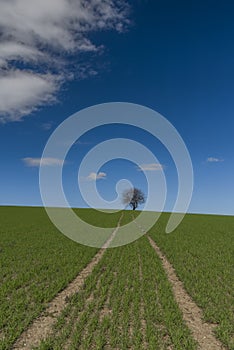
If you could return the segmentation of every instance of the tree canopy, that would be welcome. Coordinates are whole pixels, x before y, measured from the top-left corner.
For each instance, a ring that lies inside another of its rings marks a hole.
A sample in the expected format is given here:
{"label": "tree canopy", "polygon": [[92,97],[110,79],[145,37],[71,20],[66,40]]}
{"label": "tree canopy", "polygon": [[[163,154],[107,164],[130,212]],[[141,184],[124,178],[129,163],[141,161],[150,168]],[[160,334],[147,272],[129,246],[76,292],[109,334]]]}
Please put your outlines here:
{"label": "tree canopy", "polygon": [[145,201],[145,196],[143,192],[139,189],[134,187],[135,188],[126,189],[123,193],[122,197],[123,205],[124,203],[127,207],[129,205],[134,211],[138,206],[139,204],[143,204]]}

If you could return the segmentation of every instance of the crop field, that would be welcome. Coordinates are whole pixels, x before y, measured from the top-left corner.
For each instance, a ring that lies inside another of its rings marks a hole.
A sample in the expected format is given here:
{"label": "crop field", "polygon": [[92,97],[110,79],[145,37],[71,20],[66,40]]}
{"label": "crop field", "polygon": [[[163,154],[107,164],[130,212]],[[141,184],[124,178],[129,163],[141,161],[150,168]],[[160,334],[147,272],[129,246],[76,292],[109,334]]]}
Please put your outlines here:
{"label": "crop field", "polygon": [[218,338],[230,349],[234,349],[234,218],[225,216],[201,215],[187,215],[183,222],[175,232],[168,235],[163,233],[167,220],[167,214],[164,214],[156,226],[151,229],[149,233],[173,265],[176,270],[178,276],[183,282],[186,289],[198,306],[202,308],[205,320],[210,323],[216,325],[215,332]]}
{"label": "crop field", "polygon": [[[173,267],[185,290],[202,310],[204,322],[211,324],[216,337],[221,343],[223,349],[234,349],[234,247],[233,243],[234,217],[195,215],[188,215],[174,233],[165,234],[164,230],[168,217],[166,212],[148,233],[133,243],[121,247],[104,250],[95,263],[78,290],[67,298],[61,313],[55,317],[49,333],[39,340],[36,333],[31,336],[35,338],[35,344],[27,348],[42,349],[159,349],[199,349],[199,345],[186,321],[173,293],[173,289],[161,260],[149,242],[148,235],[152,238]],[[31,327],[36,319],[40,321],[40,316],[47,317],[47,308],[61,291],[66,291],[67,287],[99,253],[100,249],[83,246],[70,240],[59,232],[50,222],[43,208],[0,207],[0,349],[20,349],[17,342],[25,331]],[[99,227],[116,227],[132,220],[132,212],[126,211],[112,214],[102,213],[89,209],[78,209],[77,212],[82,219]]]}

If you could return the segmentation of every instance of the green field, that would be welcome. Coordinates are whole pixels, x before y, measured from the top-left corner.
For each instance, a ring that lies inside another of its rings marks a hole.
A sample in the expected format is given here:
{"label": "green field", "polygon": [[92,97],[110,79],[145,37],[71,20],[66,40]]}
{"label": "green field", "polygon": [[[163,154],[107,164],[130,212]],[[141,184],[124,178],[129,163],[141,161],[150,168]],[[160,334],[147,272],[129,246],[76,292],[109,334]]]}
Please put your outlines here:
{"label": "green field", "polygon": [[[160,260],[146,238],[142,237],[137,241],[122,247],[107,250],[98,264],[87,278],[79,293],[69,298],[66,307],[54,326],[53,335],[40,344],[40,349],[167,349],[196,349],[197,345],[182,318],[182,314],[173,296],[172,289],[164,271]],[[0,282],[0,349],[11,349],[13,344],[22,332],[47,306],[50,301],[87,265],[98,250],[80,245],[63,236],[50,222],[43,208],[0,207]],[[184,221],[173,234],[164,234],[164,228],[169,214],[163,214],[158,222],[149,233],[174,267],[178,276],[193,299],[204,311],[205,320],[216,325],[216,335],[228,349],[234,349],[234,293],[234,246],[233,241],[234,217],[195,215],[186,215]],[[83,220],[101,227],[116,227],[121,213],[107,214],[88,209],[76,210]],[[127,222],[132,219],[132,212],[125,211],[122,223]]]}
{"label": "green field", "polygon": [[176,270],[178,276],[183,282],[186,289],[198,306],[203,309],[205,320],[213,324],[217,324],[216,333],[220,340],[231,349],[234,349],[234,218],[226,216],[202,215],[187,215],[182,223],[173,234],[163,234],[168,217],[165,213],[156,226],[148,232],[165,254]]}

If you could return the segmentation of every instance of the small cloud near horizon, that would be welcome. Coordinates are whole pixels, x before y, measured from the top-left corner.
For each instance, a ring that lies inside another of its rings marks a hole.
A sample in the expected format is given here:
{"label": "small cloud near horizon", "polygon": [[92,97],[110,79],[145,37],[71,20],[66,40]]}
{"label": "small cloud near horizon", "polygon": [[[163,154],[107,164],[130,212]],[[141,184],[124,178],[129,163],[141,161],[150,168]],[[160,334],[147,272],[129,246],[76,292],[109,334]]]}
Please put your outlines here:
{"label": "small cloud near horizon", "polygon": [[106,175],[107,177],[106,173],[102,172],[97,173],[93,172],[91,172],[86,178],[86,180],[93,181],[95,181],[101,179],[106,179]]}
{"label": "small cloud near horizon", "polygon": [[149,164],[143,164],[138,167],[138,171],[161,171],[165,168],[164,167],[162,164],[158,163],[151,163]]}
{"label": "small cloud near horizon", "polygon": [[26,166],[31,167],[49,166],[61,166],[65,163],[64,162],[62,159],[54,158],[38,158],[27,157],[22,159]]}
{"label": "small cloud near horizon", "polygon": [[223,162],[224,160],[224,159],[213,157],[208,157],[206,161],[210,163],[212,163]]}
{"label": "small cloud near horizon", "polygon": [[77,140],[75,143],[75,145],[91,145],[92,143],[87,141],[83,141]]}
{"label": "small cloud near horizon", "polygon": [[54,123],[51,121],[52,122],[48,122],[41,125],[41,128],[46,131],[50,130],[53,126]]}

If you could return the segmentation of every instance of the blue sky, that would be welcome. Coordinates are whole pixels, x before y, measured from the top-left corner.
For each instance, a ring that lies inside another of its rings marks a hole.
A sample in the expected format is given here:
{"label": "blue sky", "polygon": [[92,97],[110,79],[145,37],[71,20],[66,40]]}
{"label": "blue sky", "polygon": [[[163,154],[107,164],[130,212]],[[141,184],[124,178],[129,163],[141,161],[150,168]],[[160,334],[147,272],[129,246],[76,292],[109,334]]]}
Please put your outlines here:
{"label": "blue sky", "polygon": [[[0,205],[41,205],[38,177],[38,162],[48,138],[58,125],[75,112],[96,104],[119,101],[135,103],[150,107],[163,115],[175,126],[185,142],[190,153],[194,169],[194,192],[189,211],[203,213],[233,214],[234,178],[233,134],[234,128],[234,43],[234,4],[229,1],[216,2],[206,1],[119,1],[90,1],[88,6],[82,8],[79,0],[61,0],[41,1],[39,9],[28,0],[0,2],[0,26],[3,34],[0,46],[0,120],[1,164]],[[79,142],[70,149],[64,169],[64,189],[71,205],[77,207],[86,206],[77,187],[77,169],[81,160],[90,149],[100,142],[116,137],[131,138],[143,144],[155,154],[164,168],[168,190],[165,210],[169,211],[173,208],[178,187],[176,169],[170,155],[163,145],[145,132],[132,127],[111,125],[100,127],[83,135]],[[97,180],[97,188],[106,200],[113,200],[116,194],[114,185],[122,178],[127,178],[136,186],[147,192],[147,184],[143,173],[138,171],[135,165],[127,161],[115,160],[104,165],[100,170],[105,176]]]}

